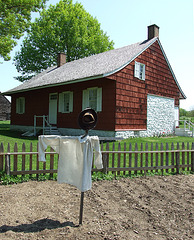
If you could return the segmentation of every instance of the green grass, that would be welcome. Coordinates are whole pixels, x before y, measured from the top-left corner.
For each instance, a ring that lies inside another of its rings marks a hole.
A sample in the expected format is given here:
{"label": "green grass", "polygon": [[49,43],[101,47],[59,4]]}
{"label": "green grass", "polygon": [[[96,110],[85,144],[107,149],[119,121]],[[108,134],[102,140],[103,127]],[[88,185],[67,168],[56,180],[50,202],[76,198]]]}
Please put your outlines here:
{"label": "green grass", "polygon": [[15,143],[17,143],[18,147],[18,151],[22,151],[22,144],[25,143],[27,151],[29,151],[31,142],[32,142],[33,145],[36,145],[38,141],[38,138],[36,137],[23,137],[21,136],[21,132],[17,131],[10,130],[10,121],[0,121],[0,144],[3,143],[4,149],[6,152],[8,144],[9,142],[10,146],[10,151],[13,152]]}

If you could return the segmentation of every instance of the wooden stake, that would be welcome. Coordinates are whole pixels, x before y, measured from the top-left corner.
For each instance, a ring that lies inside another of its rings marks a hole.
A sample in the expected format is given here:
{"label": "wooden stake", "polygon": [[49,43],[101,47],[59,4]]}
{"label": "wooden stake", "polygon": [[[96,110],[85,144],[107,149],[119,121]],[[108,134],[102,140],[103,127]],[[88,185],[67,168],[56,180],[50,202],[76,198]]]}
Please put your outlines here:
{"label": "wooden stake", "polygon": [[79,225],[83,224],[82,223],[83,215],[83,208],[84,196],[84,192],[81,192],[81,196],[80,205],[80,212],[79,221]]}

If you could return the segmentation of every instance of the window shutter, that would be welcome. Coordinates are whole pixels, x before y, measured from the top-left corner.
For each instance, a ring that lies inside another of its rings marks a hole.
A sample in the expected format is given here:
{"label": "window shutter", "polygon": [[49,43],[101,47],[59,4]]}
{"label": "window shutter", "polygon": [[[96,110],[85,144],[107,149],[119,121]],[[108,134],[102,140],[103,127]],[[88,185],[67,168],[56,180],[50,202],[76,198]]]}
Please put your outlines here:
{"label": "window shutter", "polygon": [[90,106],[88,106],[89,102],[89,96],[87,88],[86,90],[83,90],[82,104],[82,110],[83,110],[88,107]]}
{"label": "window shutter", "polygon": [[143,75],[142,80],[145,80],[145,65],[143,65]]}
{"label": "window shutter", "polygon": [[19,113],[19,98],[17,98],[16,101],[16,113]]}
{"label": "window shutter", "polygon": [[97,110],[98,112],[102,111],[102,88],[98,88],[97,91]]}
{"label": "window shutter", "polygon": [[21,113],[24,114],[25,112],[25,98],[23,98],[25,97],[21,98],[21,104],[22,108]]}
{"label": "window shutter", "polygon": [[63,98],[64,94],[62,93],[60,93],[59,96],[59,101],[58,112],[63,112],[64,108],[64,102],[63,100],[64,96]]}
{"label": "window shutter", "polygon": [[139,78],[140,67],[140,63],[136,62],[135,63],[134,76],[135,77]]}
{"label": "window shutter", "polygon": [[73,112],[73,92],[70,92],[69,95],[69,112]]}

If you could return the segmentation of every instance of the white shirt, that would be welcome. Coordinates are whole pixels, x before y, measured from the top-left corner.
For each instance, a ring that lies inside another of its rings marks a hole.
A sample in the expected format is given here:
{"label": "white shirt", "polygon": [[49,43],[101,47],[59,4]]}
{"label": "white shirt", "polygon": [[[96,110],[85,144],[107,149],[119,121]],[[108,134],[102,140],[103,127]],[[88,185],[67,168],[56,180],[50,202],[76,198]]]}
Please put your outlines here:
{"label": "white shirt", "polygon": [[67,183],[75,186],[83,192],[89,190],[92,185],[91,174],[93,155],[93,148],[95,151],[95,158],[94,165],[99,169],[103,168],[102,161],[102,157],[100,149],[99,138],[96,136],[87,136],[82,139],[80,135],[79,137],[73,136],[68,136],[46,135],[40,135],[39,138],[38,151],[39,149],[39,161],[46,161],[45,156],[45,151],[48,145],[50,146],[59,154],[58,171],[57,181],[60,183]]}

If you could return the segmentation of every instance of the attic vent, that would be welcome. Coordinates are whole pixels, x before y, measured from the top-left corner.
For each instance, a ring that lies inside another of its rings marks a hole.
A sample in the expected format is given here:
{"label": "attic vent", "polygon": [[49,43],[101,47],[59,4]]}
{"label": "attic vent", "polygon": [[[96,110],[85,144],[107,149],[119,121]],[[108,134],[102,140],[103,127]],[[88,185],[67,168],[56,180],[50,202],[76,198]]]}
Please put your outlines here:
{"label": "attic vent", "polygon": [[155,24],[153,25],[148,26],[148,40],[149,40],[155,37],[159,37],[159,27]]}
{"label": "attic vent", "polygon": [[64,53],[58,53],[57,58],[57,67],[60,67],[66,63],[66,54]]}

